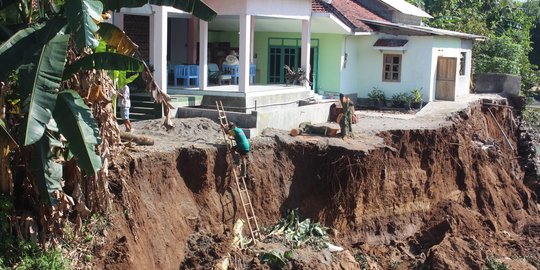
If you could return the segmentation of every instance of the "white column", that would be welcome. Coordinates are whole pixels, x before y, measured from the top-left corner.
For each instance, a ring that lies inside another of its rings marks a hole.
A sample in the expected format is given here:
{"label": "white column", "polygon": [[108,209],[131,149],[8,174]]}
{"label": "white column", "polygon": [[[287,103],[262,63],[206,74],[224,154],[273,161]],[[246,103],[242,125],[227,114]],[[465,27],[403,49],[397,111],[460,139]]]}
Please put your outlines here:
{"label": "white column", "polygon": [[150,53],[154,68],[154,78],[158,86],[165,92],[167,91],[167,78],[168,76],[166,54],[167,52],[167,11],[163,7],[159,6],[154,6],[153,8],[155,12],[151,17],[151,22],[153,21],[152,27],[150,32],[152,37],[150,44],[151,44],[151,49]]}
{"label": "white column", "polygon": [[203,90],[207,89],[208,77],[208,63],[207,65],[208,59],[208,22],[203,20],[199,20],[199,82],[200,90]]}
{"label": "white column", "polygon": [[250,45],[251,37],[251,15],[240,15],[240,42],[239,46],[240,51],[239,68],[239,89],[244,92],[248,92],[249,88],[249,72],[251,57],[251,43]]}
{"label": "white column", "polygon": [[150,14],[149,17],[149,58],[148,60],[151,65],[155,64],[154,63],[154,50],[155,46],[154,41],[154,36],[155,38],[154,32],[155,28],[154,27],[156,18],[156,14]]}
{"label": "white column", "polygon": [[113,20],[113,24],[119,28],[123,30],[124,30],[124,13],[114,12],[113,12],[112,16]]}
{"label": "white column", "polygon": [[[309,79],[310,68],[311,70],[310,64],[309,66],[310,62],[311,36],[311,26],[309,18],[308,20],[302,20],[302,36],[301,57],[301,67],[305,70],[308,77]],[[305,87],[309,86],[306,81]]]}

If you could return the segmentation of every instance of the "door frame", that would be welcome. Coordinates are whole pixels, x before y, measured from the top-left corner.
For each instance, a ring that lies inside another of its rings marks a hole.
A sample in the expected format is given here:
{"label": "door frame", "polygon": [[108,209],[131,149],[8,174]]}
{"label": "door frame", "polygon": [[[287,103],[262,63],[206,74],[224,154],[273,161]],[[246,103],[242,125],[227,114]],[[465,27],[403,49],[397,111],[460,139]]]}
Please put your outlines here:
{"label": "door frame", "polygon": [[[271,55],[271,48],[291,49],[295,49],[296,58],[295,59],[295,63],[300,66],[301,57],[300,53],[301,47],[301,38],[278,38],[272,37],[268,39],[268,50],[267,73],[267,84],[275,84],[284,83],[284,71],[282,68],[280,71],[280,82],[270,82],[271,63],[270,59]],[[313,64],[310,71],[313,77],[312,85],[312,89],[317,90],[318,86],[318,67],[319,45],[319,39],[311,39],[311,49],[313,49],[313,53],[310,60],[313,61]],[[281,53],[280,58],[281,64],[284,65],[284,55],[285,54]]]}

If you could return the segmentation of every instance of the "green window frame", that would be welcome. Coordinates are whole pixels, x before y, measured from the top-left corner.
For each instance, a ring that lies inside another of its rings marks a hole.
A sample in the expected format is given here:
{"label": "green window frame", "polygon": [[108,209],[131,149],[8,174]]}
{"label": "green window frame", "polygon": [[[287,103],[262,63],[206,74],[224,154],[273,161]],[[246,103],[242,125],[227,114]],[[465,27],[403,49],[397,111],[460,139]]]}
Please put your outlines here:
{"label": "green window frame", "polygon": [[[300,66],[301,56],[301,38],[268,38],[268,59],[267,80],[267,84],[281,84],[285,83],[285,78],[284,65],[288,65],[292,68],[297,68]],[[319,39],[311,39],[311,79],[313,89],[317,90],[318,66],[318,61]]]}

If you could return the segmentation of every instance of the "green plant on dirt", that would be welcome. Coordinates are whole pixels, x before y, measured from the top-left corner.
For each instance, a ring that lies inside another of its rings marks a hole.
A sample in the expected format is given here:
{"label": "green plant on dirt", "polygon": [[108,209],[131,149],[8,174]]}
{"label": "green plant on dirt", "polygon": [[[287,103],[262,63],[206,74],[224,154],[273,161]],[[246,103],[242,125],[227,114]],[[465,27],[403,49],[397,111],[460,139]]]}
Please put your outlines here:
{"label": "green plant on dirt", "polygon": [[270,252],[266,252],[262,253],[259,255],[259,259],[262,263],[266,264],[272,269],[283,269],[287,264],[287,262],[293,259],[293,254],[291,250],[284,252],[283,254],[276,250],[271,250]]}
{"label": "green plant on dirt", "polygon": [[[103,22],[110,12],[125,7],[140,7],[146,4],[165,5],[189,12],[204,20],[210,20],[217,14],[200,0],[183,0],[169,1],[149,0],[119,1],[103,0],[55,1],[9,0],[0,2],[0,107],[7,107],[7,117],[0,120],[0,193],[13,194],[13,187],[25,185],[21,189],[31,191],[20,195],[24,205],[30,208],[38,209],[41,216],[34,218],[40,239],[52,239],[44,234],[60,232],[68,213],[60,216],[51,212],[69,212],[68,207],[52,209],[53,205],[78,204],[77,214],[88,216],[88,210],[105,210],[108,202],[102,162],[106,164],[116,153],[120,143],[118,126],[110,104],[115,85],[129,82],[133,77],[125,77],[125,72],[140,72],[147,83],[147,90],[157,95],[156,101],[167,105],[170,98],[158,88],[148,67],[138,56],[137,47],[125,33],[114,25]],[[75,201],[62,191],[63,180],[69,185],[79,187],[85,195]],[[11,173],[12,167],[20,168],[14,179]],[[20,138],[18,146],[12,138]],[[43,218],[48,215],[59,218],[55,219]],[[4,259],[4,263],[11,265],[12,261]],[[9,242],[13,247],[18,242]],[[9,158],[14,155],[22,158]],[[81,184],[81,178],[87,185]]]}
{"label": "green plant on dirt", "polygon": [[495,258],[491,256],[489,256],[486,260],[484,265],[483,270],[509,270],[510,268],[504,263],[500,262]]}
{"label": "green plant on dirt", "polygon": [[392,260],[389,265],[389,269],[394,270],[400,269],[399,268],[400,264],[401,266],[402,261],[398,260]]}
{"label": "green plant on dirt", "polygon": [[300,222],[300,217],[297,209],[289,211],[286,217],[282,219],[275,225],[271,228],[265,238],[265,241],[277,240],[285,244],[289,244],[293,248],[298,248],[305,245],[309,246],[317,250],[327,247],[329,239],[326,233],[327,228],[318,223],[311,222],[311,219],[306,219]]}
{"label": "green plant on dirt", "polygon": [[355,252],[353,256],[358,263],[359,263],[360,269],[361,270],[366,270],[370,269],[369,266],[368,259],[366,254],[359,250]]}
{"label": "green plant on dirt", "polygon": [[62,253],[58,250],[44,251],[38,247],[36,243],[30,242],[21,242],[19,245],[19,251],[21,254],[19,258],[19,262],[16,263],[18,269],[24,270],[37,269],[48,269],[55,270],[70,269],[70,262],[63,257]]}
{"label": "green plant on dirt", "polygon": [[410,99],[408,94],[406,93],[397,93],[393,95],[392,96],[392,106],[397,108],[401,108],[404,107],[410,103]]}
{"label": "green plant on dirt", "polygon": [[527,109],[523,110],[523,118],[525,122],[526,122],[533,127],[538,129],[539,127],[540,129],[540,111],[539,109],[531,108],[525,108]]}
{"label": "green plant on dirt", "polygon": [[384,92],[380,89],[376,87],[373,87],[372,91],[368,93],[368,96],[369,100],[373,102],[374,104],[381,105],[386,102],[386,96]]}
{"label": "green plant on dirt", "polygon": [[415,103],[419,103],[423,102],[423,98],[422,91],[421,93],[422,88],[413,88],[410,93],[410,98],[411,102]]}

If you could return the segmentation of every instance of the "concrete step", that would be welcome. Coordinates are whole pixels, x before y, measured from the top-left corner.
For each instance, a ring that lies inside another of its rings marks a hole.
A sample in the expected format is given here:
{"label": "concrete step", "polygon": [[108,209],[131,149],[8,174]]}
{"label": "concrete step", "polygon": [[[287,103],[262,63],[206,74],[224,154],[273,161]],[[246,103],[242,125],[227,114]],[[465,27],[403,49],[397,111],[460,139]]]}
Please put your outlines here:
{"label": "concrete step", "polygon": [[156,111],[157,108],[153,107],[133,107],[131,108],[130,109],[130,113],[139,113],[150,114],[154,115]]}

